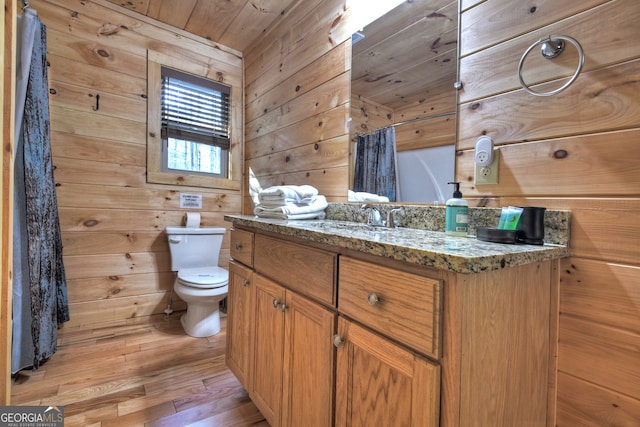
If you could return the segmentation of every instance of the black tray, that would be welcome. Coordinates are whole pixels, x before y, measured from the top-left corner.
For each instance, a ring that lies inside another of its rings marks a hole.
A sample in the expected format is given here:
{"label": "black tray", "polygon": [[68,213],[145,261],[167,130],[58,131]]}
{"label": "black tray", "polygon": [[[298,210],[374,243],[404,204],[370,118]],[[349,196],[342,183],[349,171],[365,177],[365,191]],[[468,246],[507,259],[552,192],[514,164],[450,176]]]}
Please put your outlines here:
{"label": "black tray", "polygon": [[510,230],[494,228],[482,227],[477,227],[477,239],[480,240],[489,242],[500,243],[514,244],[518,243],[517,238],[517,230]]}

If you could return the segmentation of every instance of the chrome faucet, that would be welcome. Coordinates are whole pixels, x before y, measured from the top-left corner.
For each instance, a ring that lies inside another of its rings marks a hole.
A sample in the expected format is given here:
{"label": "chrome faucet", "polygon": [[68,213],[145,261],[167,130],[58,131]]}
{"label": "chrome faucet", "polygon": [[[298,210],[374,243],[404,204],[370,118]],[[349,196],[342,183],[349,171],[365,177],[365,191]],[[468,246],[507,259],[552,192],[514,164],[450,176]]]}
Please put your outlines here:
{"label": "chrome faucet", "polygon": [[399,208],[391,209],[387,212],[387,216],[386,227],[392,228],[396,228],[398,223],[394,218],[394,213],[403,211],[403,207]]}
{"label": "chrome faucet", "polygon": [[365,210],[369,209],[367,220],[367,225],[378,226],[385,226],[385,224],[382,220],[379,210],[371,204],[367,203],[361,206],[360,210]]}

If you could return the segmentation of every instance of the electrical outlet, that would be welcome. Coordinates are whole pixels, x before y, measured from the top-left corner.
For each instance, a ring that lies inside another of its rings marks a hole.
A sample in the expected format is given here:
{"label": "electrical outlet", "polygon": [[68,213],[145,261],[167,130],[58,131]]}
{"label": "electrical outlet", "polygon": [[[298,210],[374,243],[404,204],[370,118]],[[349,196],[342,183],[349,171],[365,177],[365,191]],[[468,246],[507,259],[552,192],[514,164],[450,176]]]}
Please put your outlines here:
{"label": "electrical outlet", "polygon": [[487,166],[491,164],[493,160],[494,150],[493,140],[488,136],[485,135],[478,138],[475,145],[475,149],[474,160],[477,165],[482,166]]}
{"label": "electrical outlet", "polygon": [[499,152],[496,150],[494,150],[492,162],[485,166],[481,166],[476,163],[475,165],[475,184],[478,185],[494,184],[498,184],[499,174]]}

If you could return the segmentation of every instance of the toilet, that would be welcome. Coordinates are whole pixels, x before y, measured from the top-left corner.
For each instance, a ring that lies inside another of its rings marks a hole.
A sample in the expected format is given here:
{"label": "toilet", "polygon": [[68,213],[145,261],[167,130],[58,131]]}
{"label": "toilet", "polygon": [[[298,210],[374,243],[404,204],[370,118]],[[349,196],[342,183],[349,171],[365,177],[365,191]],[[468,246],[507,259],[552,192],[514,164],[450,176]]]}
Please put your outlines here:
{"label": "toilet", "polygon": [[220,301],[225,298],[228,293],[228,271],[218,266],[219,253],[226,228],[216,227],[167,227],[165,230],[167,234],[171,258],[171,269],[177,273],[173,290],[187,305],[187,312],[181,316],[181,322],[185,332],[192,337],[205,337],[217,334],[220,330],[220,314],[219,309]]}

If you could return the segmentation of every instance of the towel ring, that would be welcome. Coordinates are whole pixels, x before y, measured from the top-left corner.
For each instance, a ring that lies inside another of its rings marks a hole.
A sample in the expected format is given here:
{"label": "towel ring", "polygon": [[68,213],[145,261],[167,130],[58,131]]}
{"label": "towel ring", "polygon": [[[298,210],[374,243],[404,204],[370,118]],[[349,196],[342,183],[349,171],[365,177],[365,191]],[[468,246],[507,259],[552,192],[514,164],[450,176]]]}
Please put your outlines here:
{"label": "towel ring", "polygon": [[[578,41],[568,36],[549,36],[549,37],[541,39],[534,43],[525,51],[518,64],[518,76],[520,84],[525,91],[536,96],[552,96],[559,93],[567,88],[576,80],[582,69],[584,62],[584,53],[582,48]],[[561,54],[564,49],[565,41],[574,45],[579,53],[579,62],[575,72],[571,78],[562,86],[554,90],[547,92],[537,92],[531,89],[524,81],[522,77],[522,68],[525,60],[528,55],[536,46],[541,45],[541,53],[545,59],[551,59],[556,57]]]}

